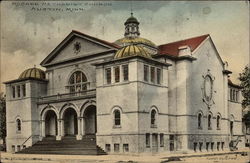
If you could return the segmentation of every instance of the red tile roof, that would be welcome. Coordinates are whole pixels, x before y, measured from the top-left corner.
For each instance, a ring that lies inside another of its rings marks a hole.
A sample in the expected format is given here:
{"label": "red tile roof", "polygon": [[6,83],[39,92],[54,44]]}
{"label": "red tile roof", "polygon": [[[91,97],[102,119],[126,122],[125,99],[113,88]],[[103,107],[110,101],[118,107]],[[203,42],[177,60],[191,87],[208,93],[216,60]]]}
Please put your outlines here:
{"label": "red tile roof", "polygon": [[191,48],[191,52],[193,52],[206,38],[210,35],[208,34],[200,36],[192,38],[191,38],[184,40],[179,41],[166,44],[165,44],[158,46],[159,50],[159,54],[162,55],[169,55],[177,57],[178,55],[178,48],[181,46],[187,45]]}
{"label": "red tile roof", "polygon": [[101,42],[105,44],[116,48],[120,48],[120,46],[114,43],[111,43],[107,41],[94,37],[83,33],[75,30],[73,30],[71,31],[77,33],[86,37],[88,37],[94,40]]}

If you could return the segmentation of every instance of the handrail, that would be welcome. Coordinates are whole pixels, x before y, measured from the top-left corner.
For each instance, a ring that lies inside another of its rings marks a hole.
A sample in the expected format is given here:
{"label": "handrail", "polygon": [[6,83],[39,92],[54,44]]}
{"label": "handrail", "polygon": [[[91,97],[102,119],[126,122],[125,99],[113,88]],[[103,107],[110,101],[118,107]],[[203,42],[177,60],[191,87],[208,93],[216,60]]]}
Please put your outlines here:
{"label": "handrail", "polygon": [[31,134],[22,144],[21,146],[23,146],[32,136]]}
{"label": "handrail", "polygon": [[55,100],[68,98],[77,97],[92,95],[94,95],[96,90],[97,89],[91,89],[87,90],[75,92],[66,93],[62,94],[58,94],[47,96],[42,96],[38,98],[39,103],[40,102],[43,102],[49,100],[49,101],[51,100]]}

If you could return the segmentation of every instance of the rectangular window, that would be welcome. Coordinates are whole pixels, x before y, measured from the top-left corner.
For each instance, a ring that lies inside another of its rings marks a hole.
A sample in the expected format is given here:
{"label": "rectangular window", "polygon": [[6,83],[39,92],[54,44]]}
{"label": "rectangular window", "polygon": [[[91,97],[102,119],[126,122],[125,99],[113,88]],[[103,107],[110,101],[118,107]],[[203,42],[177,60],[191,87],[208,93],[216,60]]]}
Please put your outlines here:
{"label": "rectangular window", "polygon": [[217,142],[217,149],[219,152],[220,146],[220,142]]}
{"label": "rectangular window", "polygon": [[116,83],[120,81],[120,70],[119,66],[118,66],[114,68],[115,80]]}
{"label": "rectangular window", "polygon": [[206,149],[208,152],[209,148],[209,142],[207,142],[206,145]]}
{"label": "rectangular window", "polygon": [[129,79],[129,72],[128,65],[124,65],[122,66],[123,70],[123,79],[124,81],[128,81]]}
{"label": "rectangular window", "polygon": [[22,89],[23,97],[27,96],[26,95],[26,85],[24,84],[22,85]]}
{"label": "rectangular window", "polygon": [[238,91],[236,91],[235,95],[236,97],[235,96],[235,101],[238,102]]}
{"label": "rectangular window", "polygon": [[214,146],[214,142],[211,142],[211,149],[213,152]]}
{"label": "rectangular window", "polygon": [[202,151],[203,142],[199,142],[199,150]]}
{"label": "rectangular window", "polygon": [[106,78],[106,82],[107,84],[111,84],[111,68],[106,68],[105,70]]}
{"label": "rectangular window", "polygon": [[194,150],[196,153],[197,147],[197,142],[194,142],[193,148],[194,146]]}
{"label": "rectangular window", "polygon": [[221,142],[221,149],[224,150],[224,142]]}
{"label": "rectangular window", "polygon": [[230,101],[232,101],[232,89],[230,89]]}
{"label": "rectangular window", "polygon": [[164,147],[164,134],[161,133],[160,136],[160,147]]}
{"label": "rectangular window", "polygon": [[15,152],[15,145],[12,145],[12,152]]}
{"label": "rectangular window", "polygon": [[123,152],[129,152],[129,145],[127,144],[123,144]]}
{"label": "rectangular window", "polygon": [[20,97],[21,96],[20,91],[20,86],[18,84],[17,89],[17,96]]}
{"label": "rectangular window", "polygon": [[151,78],[151,82],[154,83],[155,81],[155,69],[156,68],[152,67],[150,69]]}
{"label": "rectangular window", "polygon": [[161,84],[161,69],[157,68],[157,84]]}
{"label": "rectangular window", "polygon": [[17,152],[19,152],[21,148],[20,149],[20,145],[17,145]]}
{"label": "rectangular window", "polygon": [[114,144],[114,152],[119,152],[119,144]]}
{"label": "rectangular window", "polygon": [[169,147],[170,151],[174,151],[174,135],[169,135]]}
{"label": "rectangular window", "polygon": [[12,86],[12,97],[15,98],[15,86]]}
{"label": "rectangular window", "polygon": [[149,72],[148,74],[149,68],[149,66],[148,65],[144,65],[144,81],[148,81],[148,76]]}
{"label": "rectangular window", "polygon": [[148,133],[146,133],[146,147],[149,148],[150,146],[150,134]]}
{"label": "rectangular window", "polygon": [[105,150],[106,152],[110,152],[111,151],[111,147],[110,144],[106,144],[105,146]]}

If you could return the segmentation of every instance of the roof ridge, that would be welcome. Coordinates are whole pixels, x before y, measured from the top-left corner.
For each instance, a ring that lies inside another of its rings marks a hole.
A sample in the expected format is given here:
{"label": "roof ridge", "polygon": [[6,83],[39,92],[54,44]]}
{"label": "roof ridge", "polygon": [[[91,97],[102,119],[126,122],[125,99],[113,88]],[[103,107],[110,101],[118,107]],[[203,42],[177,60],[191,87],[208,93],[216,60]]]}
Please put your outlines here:
{"label": "roof ridge", "polygon": [[193,39],[206,36],[210,36],[210,34],[206,34],[198,36],[197,36],[185,39],[176,41],[163,44],[157,46],[160,47],[158,46],[163,46],[169,44],[171,44],[179,42]]}

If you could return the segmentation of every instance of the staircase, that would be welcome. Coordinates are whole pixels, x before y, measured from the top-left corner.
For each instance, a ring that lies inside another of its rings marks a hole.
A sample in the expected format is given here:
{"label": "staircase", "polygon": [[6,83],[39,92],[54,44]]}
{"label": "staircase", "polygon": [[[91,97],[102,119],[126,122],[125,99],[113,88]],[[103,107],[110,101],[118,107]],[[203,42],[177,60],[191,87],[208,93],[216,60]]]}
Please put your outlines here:
{"label": "staircase", "polygon": [[59,141],[56,141],[55,137],[47,137],[45,138],[41,141],[39,141],[32,146],[24,149],[21,151],[16,153],[33,154],[55,154],[74,155],[105,155],[106,153],[100,147],[96,145],[96,139],[95,135],[85,135],[82,140],[76,140],[75,136],[66,136]]}

